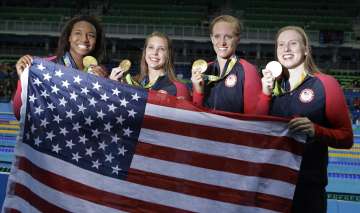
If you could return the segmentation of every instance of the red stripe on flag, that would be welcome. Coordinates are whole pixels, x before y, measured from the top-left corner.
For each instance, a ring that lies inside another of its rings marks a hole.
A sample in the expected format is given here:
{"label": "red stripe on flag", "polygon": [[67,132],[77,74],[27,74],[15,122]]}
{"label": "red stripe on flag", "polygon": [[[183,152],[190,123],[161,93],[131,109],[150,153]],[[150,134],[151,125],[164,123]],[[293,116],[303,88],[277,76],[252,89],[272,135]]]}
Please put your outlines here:
{"label": "red stripe on flag", "polygon": [[4,211],[4,213],[21,213],[21,212],[15,209],[5,208]]}
{"label": "red stripe on flag", "polygon": [[[19,159],[19,163],[18,168],[25,171],[38,181],[56,190],[72,196],[73,196],[101,205],[120,210],[132,212],[146,211],[146,209],[150,209],[156,212],[190,212],[184,210],[147,202],[131,198],[100,190],[78,182],[69,179],[50,172],[38,167],[27,159],[22,157]],[[32,202],[37,202],[37,198]],[[50,211],[43,211],[46,212],[52,212]]]}
{"label": "red stripe on flag", "polygon": [[139,142],[136,148],[135,154],[178,163],[186,164],[198,167],[227,172],[244,175],[261,177],[274,179],[284,181],[292,184],[296,184],[297,180],[297,172],[289,168],[281,166],[269,164],[261,163],[255,163],[251,162],[232,159],[219,156],[213,156],[211,155],[188,151],[174,149],[166,147],[149,144],[143,142]]}
{"label": "red stripe on flag", "polygon": [[32,206],[42,212],[53,212],[51,213],[60,212],[67,212],[67,211],[59,207],[52,204],[40,197],[25,186],[21,184],[17,183],[13,183],[14,190],[14,194],[31,204]]}
{"label": "red stripe on flag", "polygon": [[[253,206],[261,208],[268,209],[281,212],[286,212],[291,206],[291,200],[271,195],[261,193],[246,191],[232,189],[219,186],[196,182],[183,179],[166,176],[152,173],[148,172],[144,172],[136,169],[129,169],[128,179],[129,181],[135,183],[163,189],[167,190],[204,198],[246,206]],[[258,202],[253,202],[256,200]]]}
{"label": "red stripe on flag", "polygon": [[148,129],[165,132],[181,135],[216,141],[233,144],[265,149],[274,149],[286,151],[293,153],[297,155],[301,155],[303,151],[303,144],[297,142],[290,138],[286,137],[279,137],[246,132],[242,132],[233,130],[195,124],[191,124],[182,122],[155,117],[146,115],[143,122],[142,127]]}

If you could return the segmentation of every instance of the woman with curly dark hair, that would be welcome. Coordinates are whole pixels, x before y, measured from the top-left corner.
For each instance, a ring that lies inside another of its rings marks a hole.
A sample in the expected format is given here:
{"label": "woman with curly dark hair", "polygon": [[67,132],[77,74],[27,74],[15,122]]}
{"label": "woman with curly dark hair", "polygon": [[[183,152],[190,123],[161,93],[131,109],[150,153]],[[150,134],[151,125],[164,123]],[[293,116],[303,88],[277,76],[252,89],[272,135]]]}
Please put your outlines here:
{"label": "woman with curly dark hair", "polygon": [[[101,61],[105,55],[105,38],[103,30],[100,24],[96,18],[92,16],[78,16],[71,19],[66,23],[59,37],[56,55],[47,59],[59,64],[81,70],[87,69],[83,63],[83,58],[90,55],[99,61]],[[32,55],[24,55],[17,61],[16,66],[17,73],[20,78],[26,66],[31,65],[32,59]],[[21,105],[21,84],[19,81],[18,84],[17,89],[13,99],[13,107],[16,117],[19,118],[19,113]],[[95,65],[91,67],[92,74],[104,77],[108,74],[101,66]]]}

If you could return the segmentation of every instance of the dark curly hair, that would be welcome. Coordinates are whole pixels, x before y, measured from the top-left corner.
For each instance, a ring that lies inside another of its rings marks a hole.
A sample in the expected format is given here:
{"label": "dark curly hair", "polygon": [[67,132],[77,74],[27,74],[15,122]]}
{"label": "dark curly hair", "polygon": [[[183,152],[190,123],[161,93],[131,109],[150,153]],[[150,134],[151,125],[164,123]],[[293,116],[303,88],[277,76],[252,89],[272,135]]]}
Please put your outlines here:
{"label": "dark curly hair", "polygon": [[105,56],[105,35],[102,27],[99,22],[97,18],[93,16],[81,15],[82,16],[77,16],[69,20],[64,26],[59,38],[56,53],[57,58],[61,58],[70,48],[70,45],[69,38],[74,25],[80,21],[84,21],[89,23],[95,27],[96,31],[96,42],[94,50],[88,55],[90,55],[94,57],[100,62]]}

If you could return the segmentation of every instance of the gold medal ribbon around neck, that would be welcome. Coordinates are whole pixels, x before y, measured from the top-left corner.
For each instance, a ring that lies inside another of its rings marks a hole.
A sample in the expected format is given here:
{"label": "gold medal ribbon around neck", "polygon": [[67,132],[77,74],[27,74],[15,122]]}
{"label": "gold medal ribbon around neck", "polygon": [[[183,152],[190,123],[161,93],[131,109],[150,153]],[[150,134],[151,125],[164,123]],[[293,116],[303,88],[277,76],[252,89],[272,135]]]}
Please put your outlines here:
{"label": "gold medal ribbon around neck", "polygon": [[[273,90],[273,94],[274,96],[278,96],[287,92],[289,92],[284,89],[285,88],[282,88],[279,81],[275,81],[274,89]],[[303,71],[301,74],[300,78],[296,83],[292,89],[290,91],[294,90],[295,89],[299,86],[300,86],[307,76],[307,72]]]}
{"label": "gold medal ribbon around neck", "polygon": [[212,82],[215,82],[220,80],[227,76],[230,72],[238,60],[236,56],[232,56],[234,57],[231,57],[230,62],[229,62],[226,70],[224,75],[221,76],[221,72],[219,76],[213,75],[205,75],[204,73],[204,79],[208,80],[208,84]]}
{"label": "gold medal ribbon around neck", "polygon": [[152,83],[150,83],[150,82],[144,85],[138,83],[137,81],[133,80],[130,74],[131,73],[127,73],[125,76],[125,80],[127,84],[132,85],[133,85],[147,89],[151,88],[157,81],[157,79]]}

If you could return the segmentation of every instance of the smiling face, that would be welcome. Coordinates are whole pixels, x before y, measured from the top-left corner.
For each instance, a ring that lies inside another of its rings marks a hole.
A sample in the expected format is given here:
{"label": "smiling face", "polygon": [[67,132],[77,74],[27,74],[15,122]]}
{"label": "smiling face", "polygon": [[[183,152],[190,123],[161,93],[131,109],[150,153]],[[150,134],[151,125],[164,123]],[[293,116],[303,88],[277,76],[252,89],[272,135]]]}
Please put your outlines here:
{"label": "smiling face", "polygon": [[294,69],[298,67],[304,63],[306,54],[308,54],[308,52],[305,47],[304,42],[300,34],[294,30],[286,30],[282,32],[278,35],[277,42],[276,50],[277,54],[277,57],[279,61],[282,65],[288,69]]}
{"label": "smiling face", "polygon": [[223,21],[219,21],[214,25],[212,30],[211,39],[213,46],[218,58],[223,59],[228,59],[233,55],[235,54],[236,49],[239,42],[239,36],[236,35],[234,25],[228,22]]}
{"label": "smiling face", "polygon": [[70,52],[72,56],[79,56],[83,57],[87,55],[93,51],[95,47],[96,43],[96,36],[97,36],[95,27],[91,24],[85,21],[81,21],[74,24],[71,32],[69,38],[70,48]]}
{"label": "smiling face", "polygon": [[167,41],[163,38],[156,36],[154,36],[150,38],[149,39],[146,46],[145,55],[145,59],[149,70],[151,69],[156,70],[163,69],[165,64],[168,57],[168,46]]}

